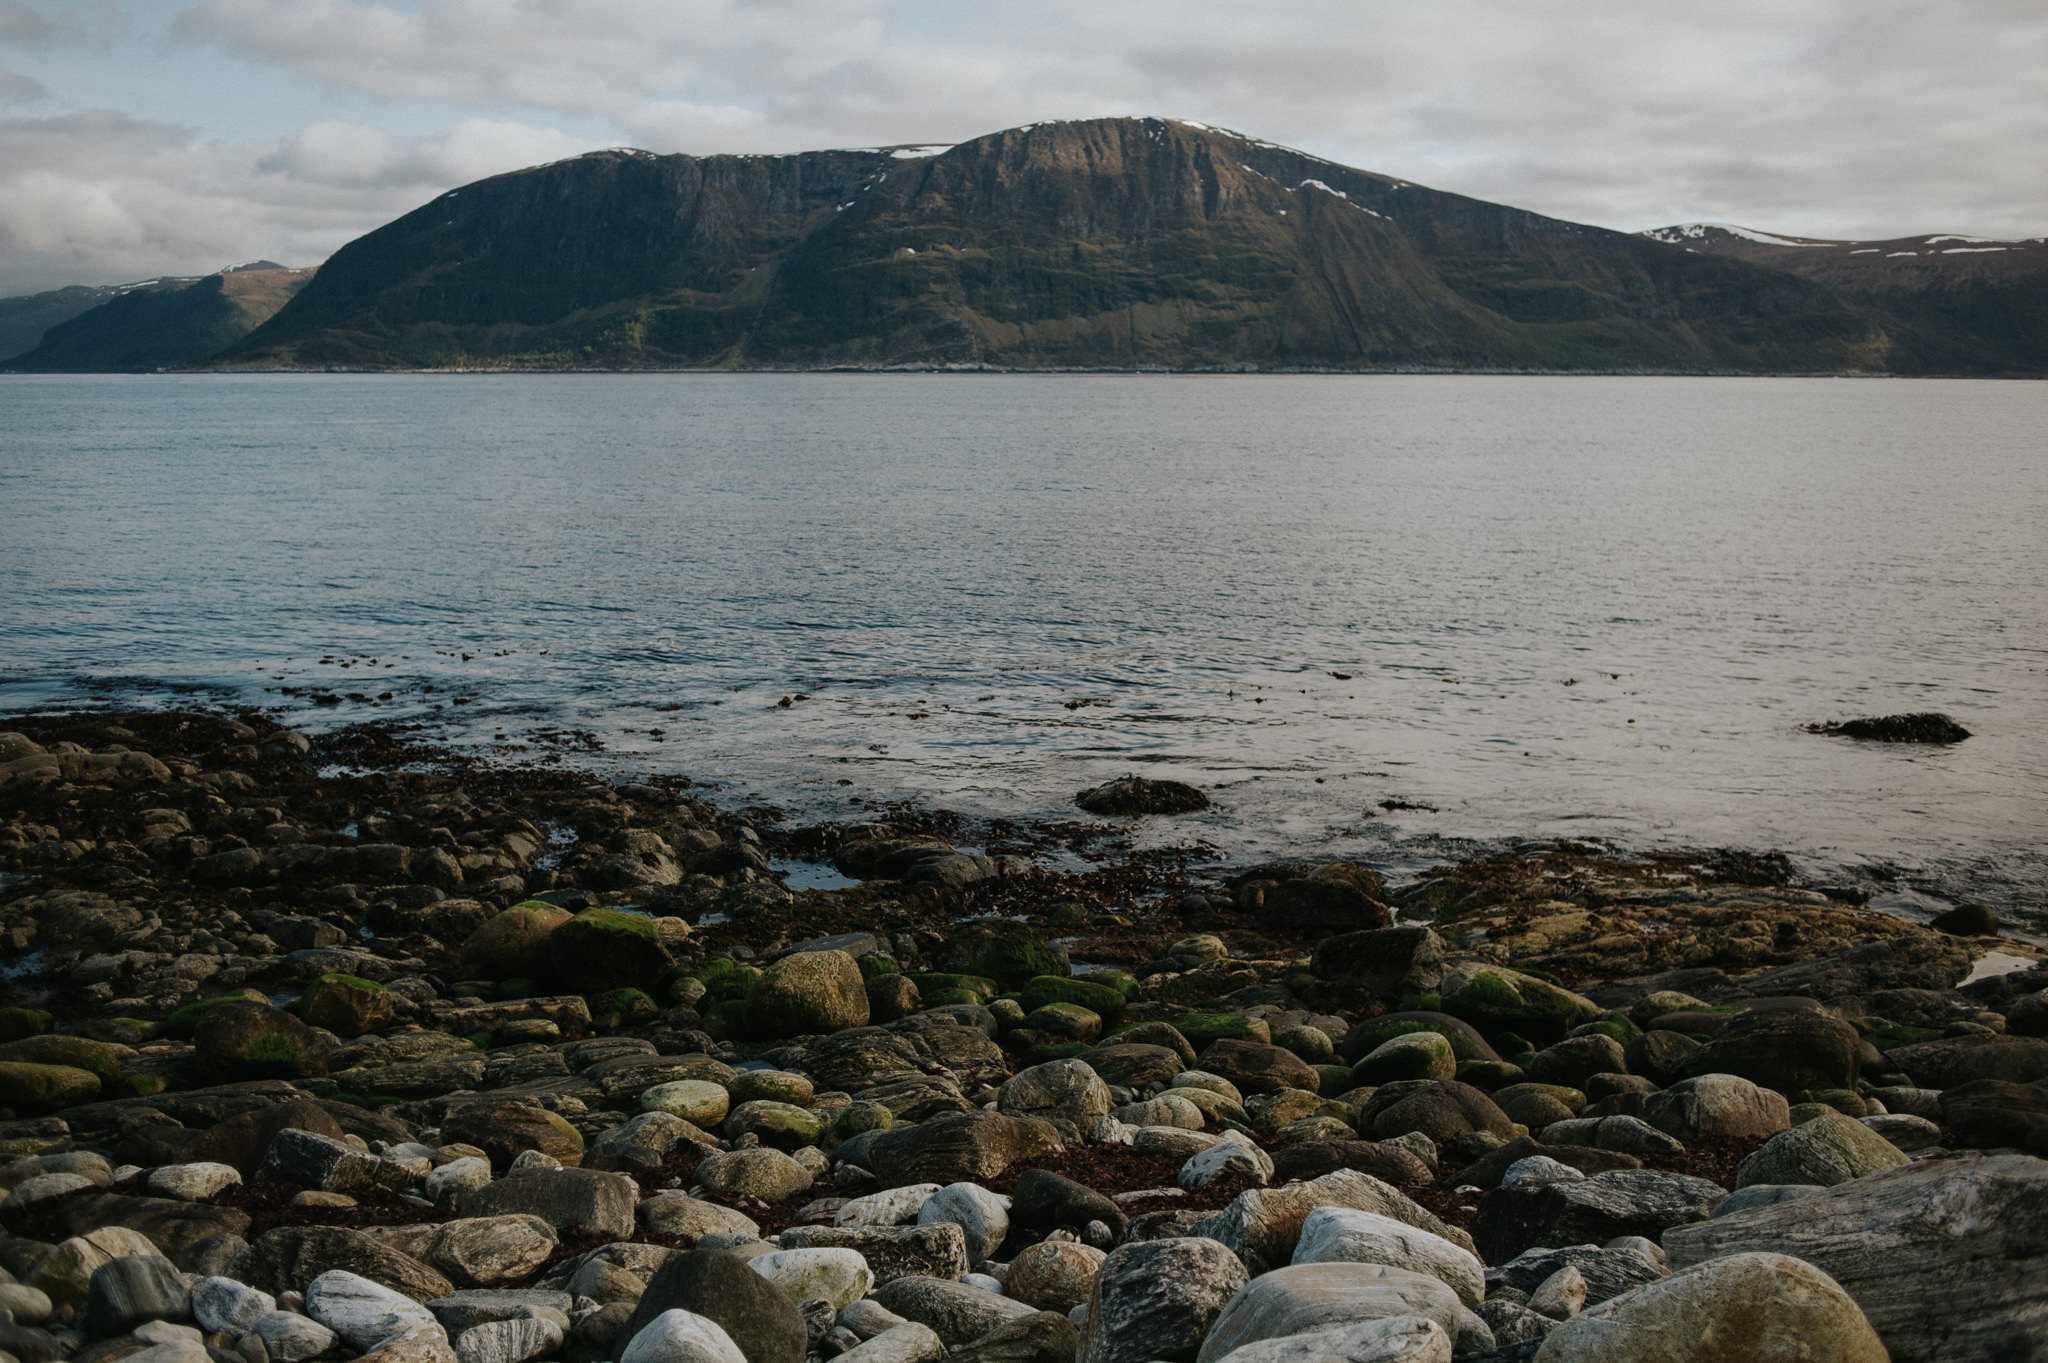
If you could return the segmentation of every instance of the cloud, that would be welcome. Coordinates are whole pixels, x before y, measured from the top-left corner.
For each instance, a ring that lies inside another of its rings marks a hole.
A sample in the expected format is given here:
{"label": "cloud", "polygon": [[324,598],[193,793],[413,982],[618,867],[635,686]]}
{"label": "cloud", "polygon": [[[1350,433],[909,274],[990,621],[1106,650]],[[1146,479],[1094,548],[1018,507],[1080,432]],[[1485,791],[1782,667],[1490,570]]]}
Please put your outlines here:
{"label": "cloud", "polygon": [[[2029,236],[2048,232],[2048,8],[2002,0],[1632,0],[1297,0],[1279,7],[1210,0],[1036,0],[1032,5],[962,6],[927,0],[188,0],[170,20],[151,10],[169,43],[124,54],[160,72],[201,57],[215,80],[225,55],[304,95],[296,111],[257,140],[228,143],[191,128],[167,151],[136,123],[70,162],[50,150],[67,140],[53,119],[20,125],[0,151],[0,290],[32,264],[11,242],[62,240],[34,257],[36,271],[61,258],[88,279],[161,248],[149,271],[258,254],[300,261],[468,179],[610,143],[700,154],[956,140],[1038,119],[1148,113],[1198,119],[1446,189],[1624,230],[1706,218],[1810,234],[1875,237],[1933,230]],[[0,46],[48,45],[112,31],[114,8],[0,1]],[[50,204],[59,232],[9,196],[45,182],[72,186],[81,208]],[[13,63],[55,87],[45,104],[19,86],[13,108],[65,109],[63,83],[39,65]]]}
{"label": "cloud", "polygon": [[68,283],[108,283],[143,277],[208,273],[234,261],[265,257],[289,264],[316,264],[341,245],[433,197],[443,187],[582,150],[582,144],[553,130],[478,119],[409,140],[363,125],[325,122],[273,141],[231,143],[205,138],[196,129],[100,110],[43,118],[0,119],[0,295],[34,292]]}
{"label": "cloud", "polygon": [[31,77],[11,72],[0,70],[0,107],[22,107],[42,103],[49,99],[51,93],[41,82]]}
{"label": "cloud", "polygon": [[664,151],[776,151],[864,143],[958,139],[1035,118],[1145,112],[1220,122],[1356,164],[1580,219],[1633,228],[1692,217],[1733,215],[1780,228],[1876,234],[1943,227],[2039,233],[2048,221],[2048,11],[1998,0],[1727,0],[1588,5],[1579,0],[1434,0],[1430,4],[1316,0],[1273,8],[1210,0],[1062,0],[962,12],[871,0],[512,0],[210,0],[183,15],[181,32],[345,90],[388,100],[436,99],[607,120],[634,142]]}

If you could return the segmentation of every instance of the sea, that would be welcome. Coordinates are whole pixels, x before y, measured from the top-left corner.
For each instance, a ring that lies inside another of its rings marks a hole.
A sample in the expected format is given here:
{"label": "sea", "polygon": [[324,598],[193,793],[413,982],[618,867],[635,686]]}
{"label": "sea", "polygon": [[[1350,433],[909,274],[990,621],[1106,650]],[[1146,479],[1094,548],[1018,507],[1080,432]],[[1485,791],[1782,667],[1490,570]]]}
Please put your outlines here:
{"label": "sea", "polygon": [[[1356,858],[1408,876],[1461,856],[1566,838],[1629,852],[1707,847],[1782,853],[1813,882],[1854,885],[1911,917],[1977,899],[2023,930],[2048,930],[2048,384],[2008,382],[1681,377],[874,374],[25,375],[0,378],[0,715],[50,707],[257,706],[312,734],[373,720],[466,751],[623,777],[683,773],[721,805],[772,805],[793,822],[864,821],[903,803],[987,819],[1076,820],[1075,792],[1127,772],[1194,783],[1214,802],[1208,812],[1134,825],[1134,844],[1194,847],[1219,865],[1299,855]],[[1885,745],[1807,732],[1825,721],[1932,709],[1973,732],[1953,746]]]}

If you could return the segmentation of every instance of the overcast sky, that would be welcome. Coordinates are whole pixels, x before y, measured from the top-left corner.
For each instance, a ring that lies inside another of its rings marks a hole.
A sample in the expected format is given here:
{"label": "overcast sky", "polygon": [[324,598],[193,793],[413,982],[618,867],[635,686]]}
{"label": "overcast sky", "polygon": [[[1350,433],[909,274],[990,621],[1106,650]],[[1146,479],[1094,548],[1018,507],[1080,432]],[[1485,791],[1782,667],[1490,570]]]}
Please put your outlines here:
{"label": "overcast sky", "polygon": [[1034,120],[1134,114],[1197,119],[1429,185],[1626,231],[1701,219],[1802,234],[1874,238],[1937,231],[2004,237],[2048,235],[2048,4],[2040,0],[1438,0],[1060,0],[994,5],[837,0],[0,0],[0,295],[214,269],[258,256],[303,265],[448,188],[486,175],[615,144],[699,154],[955,140]]}

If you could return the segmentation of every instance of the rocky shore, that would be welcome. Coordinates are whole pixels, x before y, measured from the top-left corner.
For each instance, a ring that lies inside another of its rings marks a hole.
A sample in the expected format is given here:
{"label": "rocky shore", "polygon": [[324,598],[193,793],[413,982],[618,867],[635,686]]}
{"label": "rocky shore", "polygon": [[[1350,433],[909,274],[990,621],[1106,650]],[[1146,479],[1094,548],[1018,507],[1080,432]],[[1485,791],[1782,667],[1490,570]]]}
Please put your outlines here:
{"label": "rocky shore", "polygon": [[[1793,885],[1775,860],[1717,854],[1622,860],[1591,847],[1538,845],[1394,886],[1366,866],[1309,860],[1217,871],[1189,852],[1132,854],[1118,844],[1132,814],[971,828],[943,812],[871,808],[864,823],[794,827],[771,810],[713,808],[680,777],[614,786],[571,771],[494,768],[358,729],[313,743],[253,714],[30,715],[0,739],[0,1363],[806,1363],[1283,1363],[2048,1361],[2048,967],[1982,912],[1919,925]],[[830,862],[841,887],[791,890],[789,866]]]}

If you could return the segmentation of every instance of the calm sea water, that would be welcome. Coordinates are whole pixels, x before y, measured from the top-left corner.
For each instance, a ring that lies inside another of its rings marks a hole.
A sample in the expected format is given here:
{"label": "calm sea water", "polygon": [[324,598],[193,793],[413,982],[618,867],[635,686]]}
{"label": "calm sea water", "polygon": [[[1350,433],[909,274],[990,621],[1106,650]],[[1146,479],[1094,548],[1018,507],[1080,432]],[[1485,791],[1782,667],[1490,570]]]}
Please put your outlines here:
{"label": "calm sea water", "polygon": [[[0,379],[0,711],[68,702],[175,704],[167,685],[280,708],[311,729],[371,718],[429,722],[436,737],[629,772],[677,770],[809,817],[859,818],[862,802],[910,797],[980,815],[1062,816],[1081,787],[1130,770],[1200,783],[1219,807],[1143,836],[1206,839],[1232,857],[1321,849],[1413,868],[1475,843],[1557,836],[1788,851],[1821,874],[1856,876],[1908,913],[1963,896],[2048,915],[2048,385],[1949,382],[1454,377],[563,376],[29,377]],[[1805,735],[1804,722],[1925,709],[1949,711],[1977,735],[1955,748],[1887,747]],[[366,699],[314,706],[313,690]]]}

